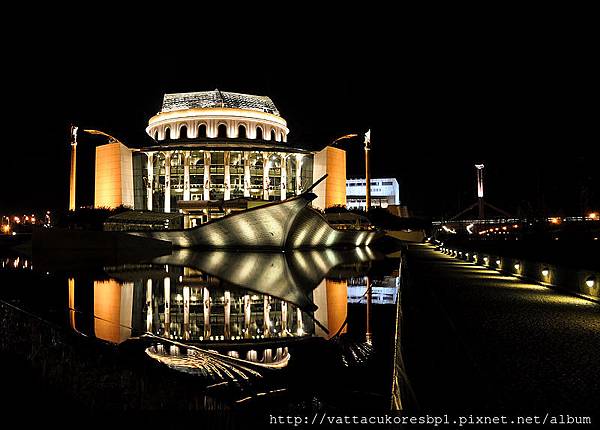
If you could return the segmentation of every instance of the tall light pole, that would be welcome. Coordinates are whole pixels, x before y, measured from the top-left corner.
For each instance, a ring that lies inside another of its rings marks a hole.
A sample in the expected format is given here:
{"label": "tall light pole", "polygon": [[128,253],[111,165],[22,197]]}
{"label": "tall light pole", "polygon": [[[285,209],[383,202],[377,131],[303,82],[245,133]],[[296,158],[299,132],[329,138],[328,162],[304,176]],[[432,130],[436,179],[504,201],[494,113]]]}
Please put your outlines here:
{"label": "tall light pole", "polygon": [[78,127],[71,125],[70,130],[71,157],[70,172],[70,183],[69,206],[69,210],[74,211],[76,207],[76,158],[77,136]]}
{"label": "tall light pole", "polygon": [[484,198],[483,179],[483,174],[484,164],[477,164],[475,165],[477,176],[477,190],[479,219],[485,219],[484,212],[484,203],[483,196]]}
{"label": "tall light pole", "polygon": [[369,154],[371,141],[370,136],[371,130],[370,132],[370,128],[364,135],[364,141],[365,147],[364,145],[365,155],[365,166],[366,188],[366,205],[365,209],[367,213],[370,209],[371,201],[370,173]]}
{"label": "tall light pole", "polygon": [[[365,164],[366,194],[366,206],[365,210],[368,212],[370,208],[371,199],[370,180],[370,171],[369,154],[371,142],[371,138],[370,136],[371,130],[369,129],[364,135]],[[358,136],[358,134],[348,134],[340,137],[332,141],[331,145],[335,144],[339,141],[343,139],[353,138]]]}

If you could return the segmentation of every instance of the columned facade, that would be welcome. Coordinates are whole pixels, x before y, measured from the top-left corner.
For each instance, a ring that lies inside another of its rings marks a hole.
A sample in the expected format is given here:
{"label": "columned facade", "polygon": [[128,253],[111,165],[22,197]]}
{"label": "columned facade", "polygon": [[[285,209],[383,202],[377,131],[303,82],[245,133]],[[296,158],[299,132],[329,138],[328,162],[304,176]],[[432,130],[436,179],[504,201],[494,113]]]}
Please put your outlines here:
{"label": "columned facade", "polygon": [[287,140],[289,129],[273,103],[268,97],[223,92],[216,90],[195,93],[165,94],[161,112],[150,119],[146,131],[153,140],[153,144],[140,149],[139,156],[146,158],[139,163],[143,171],[136,183],[136,208],[162,212],[178,212],[184,214],[183,227],[192,227],[213,218],[225,215],[245,205],[249,208],[268,201],[286,200],[305,191],[319,177],[313,177],[314,152],[289,146]]}

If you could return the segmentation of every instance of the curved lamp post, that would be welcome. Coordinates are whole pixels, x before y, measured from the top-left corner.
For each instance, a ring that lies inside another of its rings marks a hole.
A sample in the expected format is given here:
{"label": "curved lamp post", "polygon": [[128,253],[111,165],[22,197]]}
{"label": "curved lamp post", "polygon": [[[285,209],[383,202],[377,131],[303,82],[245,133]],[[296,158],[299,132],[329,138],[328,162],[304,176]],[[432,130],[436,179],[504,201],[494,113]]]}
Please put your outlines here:
{"label": "curved lamp post", "polygon": [[[77,136],[79,127],[72,125],[71,124],[70,131],[71,158],[70,171],[69,206],[69,211],[74,211],[76,208],[76,158]],[[85,129],[84,132],[95,135],[101,135],[107,137],[110,143],[123,143],[107,133],[97,130]]]}
{"label": "curved lamp post", "polygon": [[[371,130],[369,129],[364,135],[365,164],[366,194],[366,204],[365,211],[368,212],[370,208],[371,203],[370,180],[370,171],[369,154],[371,143]],[[339,141],[345,139],[353,138],[358,136],[358,134],[348,134],[339,137],[332,141],[331,145],[335,145]]]}

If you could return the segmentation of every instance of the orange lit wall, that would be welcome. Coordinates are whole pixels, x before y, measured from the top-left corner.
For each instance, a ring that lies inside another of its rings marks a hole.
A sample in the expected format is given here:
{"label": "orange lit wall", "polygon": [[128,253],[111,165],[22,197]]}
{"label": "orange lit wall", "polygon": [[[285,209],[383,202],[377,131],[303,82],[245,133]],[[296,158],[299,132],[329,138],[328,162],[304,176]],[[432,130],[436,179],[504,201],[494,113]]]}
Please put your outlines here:
{"label": "orange lit wall", "polygon": [[133,284],[127,283],[121,284],[113,279],[106,281],[94,281],[94,332],[96,337],[110,342],[117,343],[123,342],[131,336],[132,311],[133,299]]}
{"label": "orange lit wall", "polygon": [[120,143],[112,143],[96,147],[95,186],[95,194],[94,207],[102,207],[113,208],[123,205],[128,206],[133,208],[134,204],[133,191],[133,178],[132,155],[131,150]]}
{"label": "orange lit wall", "polygon": [[[326,279],[327,297],[327,318],[328,327],[331,336],[335,335],[345,321],[347,314],[347,305],[348,301],[347,282],[346,280],[336,280]],[[347,326],[340,332],[342,333],[346,333]]]}
{"label": "orange lit wall", "polygon": [[318,197],[313,202],[313,207],[324,209],[333,206],[339,205],[346,206],[346,152],[338,148],[329,146],[315,154],[314,158],[313,175],[313,180],[316,181],[324,175],[329,174],[325,181],[317,186],[314,191]]}
{"label": "orange lit wall", "polygon": [[[328,339],[335,335],[342,326],[347,316],[347,280],[339,280],[323,279],[319,285],[313,291],[313,301],[317,307],[317,309],[314,314],[314,318],[327,328],[327,332],[318,325],[315,326],[315,334]],[[340,332],[345,333],[346,327]]]}

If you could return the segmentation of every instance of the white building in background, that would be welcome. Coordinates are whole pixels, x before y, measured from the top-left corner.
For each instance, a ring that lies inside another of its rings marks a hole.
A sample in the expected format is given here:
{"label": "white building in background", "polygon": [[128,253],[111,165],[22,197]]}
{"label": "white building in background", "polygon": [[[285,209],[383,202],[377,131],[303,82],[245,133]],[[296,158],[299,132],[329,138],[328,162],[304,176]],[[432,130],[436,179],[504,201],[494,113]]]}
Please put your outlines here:
{"label": "white building in background", "polygon": [[[371,179],[371,207],[379,207],[386,208],[391,205],[400,205],[399,192],[399,186],[398,181],[394,178],[379,178],[377,179]],[[363,177],[362,179],[346,179],[346,197],[347,203],[346,205],[348,209],[365,209],[366,205],[366,181]]]}

